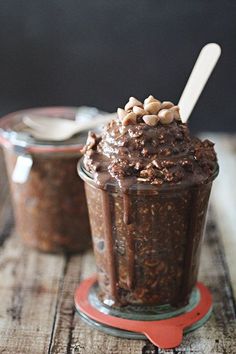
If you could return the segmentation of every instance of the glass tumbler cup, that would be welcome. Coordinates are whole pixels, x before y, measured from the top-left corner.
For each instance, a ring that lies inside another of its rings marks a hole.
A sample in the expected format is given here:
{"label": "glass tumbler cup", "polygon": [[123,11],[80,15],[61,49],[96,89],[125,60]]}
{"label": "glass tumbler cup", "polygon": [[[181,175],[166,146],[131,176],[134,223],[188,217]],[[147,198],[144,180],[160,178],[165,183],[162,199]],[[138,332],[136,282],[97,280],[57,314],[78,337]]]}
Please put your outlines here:
{"label": "glass tumbler cup", "polygon": [[171,185],[163,187],[147,184],[136,184],[126,193],[121,193],[117,184],[108,182],[103,189],[97,187],[92,177],[83,167],[83,159],[78,166],[79,175],[84,180],[92,234],[94,252],[96,261],[98,282],[98,296],[101,302],[109,306],[120,307],[127,305],[158,306],[166,305],[172,308],[179,308],[187,305],[191,294],[196,284],[207,209],[212,182],[218,173],[218,165],[215,170],[214,175],[202,184],[191,184]]}

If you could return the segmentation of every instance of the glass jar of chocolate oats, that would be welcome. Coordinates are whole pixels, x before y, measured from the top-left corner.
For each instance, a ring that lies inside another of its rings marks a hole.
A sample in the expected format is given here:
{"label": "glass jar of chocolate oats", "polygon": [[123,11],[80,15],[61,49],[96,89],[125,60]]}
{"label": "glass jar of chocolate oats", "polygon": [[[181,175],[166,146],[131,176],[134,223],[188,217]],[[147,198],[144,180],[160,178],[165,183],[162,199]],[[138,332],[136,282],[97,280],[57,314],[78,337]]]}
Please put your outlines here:
{"label": "glass jar of chocolate oats", "polygon": [[10,185],[17,232],[26,244],[46,252],[75,252],[82,251],[88,248],[91,242],[89,222],[83,182],[78,178],[76,168],[78,159],[82,156],[81,152],[85,139],[85,135],[81,134],[65,141],[57,143],[36,141],[28,132],[22,121],[25,116],[58,118],[64,118],[72,120],[76,120],[77,109],[73,108],[59,107],[57,108],[43,108],[20,111],[6,116],[0,120],[0,142],[3,147]]}
{"label": "glass jar of chocolate oats", "polygon": [[116,118],[106,126],[101,136],[89,132],[84,158],[79,163],[79,174],[85,182],[85,186],[92,233],[94,252],[96,260],[98,285],[97,295],[101,303],[113,307],[136,306],[168,306],[175,308],[180,308],[188,304],[196,284],[208,202],[212,184],[218,173],[218,165],[213,143],[208,140],[202,141],[196,137],[191,136],[187,125],[181,121],[178,107],[168,101],[161,102],[150,95],[143,103],[132,97],[123,109],[118,109]]}

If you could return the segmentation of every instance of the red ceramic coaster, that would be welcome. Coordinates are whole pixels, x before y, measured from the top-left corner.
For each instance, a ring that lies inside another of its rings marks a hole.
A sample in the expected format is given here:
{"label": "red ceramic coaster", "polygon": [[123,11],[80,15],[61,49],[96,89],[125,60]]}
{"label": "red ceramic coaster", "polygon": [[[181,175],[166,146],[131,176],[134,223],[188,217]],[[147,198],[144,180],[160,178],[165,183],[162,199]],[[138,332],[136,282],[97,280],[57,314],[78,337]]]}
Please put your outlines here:
{"label": "red ceramic coaster", "polygon": [[202,321],[206,315],[210,313],[212,305],[212,298],[208,289],[201,283],[197,283],[196,286],[200,295],[200,299],[197,305],[190,311],[171,318],[161,320],[143,321],[127,319],[113,316],[101,312],[90,304],[88,300],[90,290],[96,282],[96,275],[83,281],[76,290],[75,295],[75,304],[76,308],[80,313],[85,314],[88,318],[107,326],[119,329],[144,334],[154,345],[164,349],[173,348],[181,344],[183,336],[183,332],[190,327],[197,323],[201,323],[199,326],[206,321]]}

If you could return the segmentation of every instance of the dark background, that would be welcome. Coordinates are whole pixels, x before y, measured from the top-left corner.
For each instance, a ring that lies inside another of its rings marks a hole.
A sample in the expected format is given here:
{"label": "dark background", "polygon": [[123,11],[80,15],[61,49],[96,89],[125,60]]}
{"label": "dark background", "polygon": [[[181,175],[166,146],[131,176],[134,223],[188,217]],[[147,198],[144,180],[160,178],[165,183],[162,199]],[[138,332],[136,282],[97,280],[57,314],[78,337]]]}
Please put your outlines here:
{"label": "dark background", "polygon": [[1,0],[0,5],[0,114],[28,107],[54,105],[92,105],[108,111],[114,111],[117,106],[123,106],[130,95],[143,99],[151,93],[162,100],[172,100],[177,103],[196,58],[202,46],[209,42],[218,42],[222,47],[222,56],[193,113],[190,122],[193,130],[236,131],[235,103],[236,65],[236,1],[202,0],[176,0],[172,1],[144,0],[131,1],[125,0],[44,0]]}

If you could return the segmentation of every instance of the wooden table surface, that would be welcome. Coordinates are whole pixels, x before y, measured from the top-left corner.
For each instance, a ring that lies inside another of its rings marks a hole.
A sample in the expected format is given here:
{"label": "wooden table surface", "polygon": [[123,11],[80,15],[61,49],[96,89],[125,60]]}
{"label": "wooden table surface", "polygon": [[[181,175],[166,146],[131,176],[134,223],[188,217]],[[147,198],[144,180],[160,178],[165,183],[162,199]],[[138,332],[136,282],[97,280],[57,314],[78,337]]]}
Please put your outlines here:
{"label": "wooden table surface", "polygon": [[94,260],[91,251],[81,255],[66,256],[45,254],[29,249],[22,244],[15,232],[8,188],[2,154],[0,154],[0,281],[0,353],[9,354],[45,354],[50,353],[67,354],[120,354],[188,353],[207,354],[236,354],[236,315],[235,311],[236,277],[236,192],[235,180],[236,172],[236,136],[217,134],[207,134],[216,144],[221,170],[219,176],[215,182],[211,197],[205,241],[203,246],[199,279],[205,283],[211,290],[214,300],[214,306],[213,313],[209,321],[201,328],[185,336],[181,346],[173,350],[159,350],[147,341],[122,339],[110,336],[91,328],[83,322],[75,312],[73,304],[73,294],[77,284],[95,271]]}

